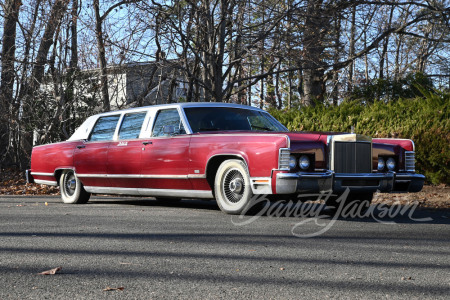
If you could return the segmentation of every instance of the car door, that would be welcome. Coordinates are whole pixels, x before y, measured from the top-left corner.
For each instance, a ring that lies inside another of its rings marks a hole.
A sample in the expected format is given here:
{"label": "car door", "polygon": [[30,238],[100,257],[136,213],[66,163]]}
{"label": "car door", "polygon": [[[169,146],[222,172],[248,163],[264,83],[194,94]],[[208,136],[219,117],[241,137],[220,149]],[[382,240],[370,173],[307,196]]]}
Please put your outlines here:
{"label": "car door", "polygon": [[138,112],[133,112],[124,114],[118,131],[117,139],[110,144],[108,151],[108,160],[107,171],[110,185],[114,188],[118,188],[135,189],[133,190],[123,190],[124,193],[138,194],[137,188],[139,188],[141,184],[140,176],[141,170],[141,153],[144,146],[139,138],[144,122],[146,119],[147,111],[142,111]]}
{"label": "car door", "polygon": [[188,179],[189,145],[191,136],[186,134],[185,127],[182,122],[178,110],[174,108],[172,109],[162,109],[157,112],[153,125],[151,137],[143,140],[146,144],[143,148],[141,156],[142,172],[142,180],[143,194],[151,194],[151,190],[146,193],[145,189],[157,189],[161,192],[167,191],[168,195],[174,195],[172,190],[182,190],[191,189],[191,185]]}
{"label": "car door", "polygon": [[110,115],[99,117],[94,126],[87,141],[78,145],[74,153],[74,162],[75,170],[77,175],[85,186],[108,187],[109,183],[107,176],[107,155],[109,146],[113,139],[116,129],[117,124],[120,118],[120,114],[113,114],[115,115]]}

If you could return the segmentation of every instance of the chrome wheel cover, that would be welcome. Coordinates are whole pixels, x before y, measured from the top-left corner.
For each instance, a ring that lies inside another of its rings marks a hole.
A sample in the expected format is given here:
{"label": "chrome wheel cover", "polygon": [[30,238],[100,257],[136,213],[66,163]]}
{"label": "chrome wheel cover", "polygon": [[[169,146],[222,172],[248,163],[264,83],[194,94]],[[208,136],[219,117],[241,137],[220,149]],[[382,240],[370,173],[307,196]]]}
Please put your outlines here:
{"label": "chrome wheel cover", "polygon": [[232,203],[238,203],[242,198],[246,188],[244,178],[240,170],[236,168],[232,168],[226,172],[223,178],[222,184],[223,194],[226,200]]}
{"label": "chrome wheel cover", "polygon": [[70,196],[74,195],[77,186],[76,181],[75,175],[71,172],[72,173],[67,174],[64,180],[64,185],[65,193],[69,196]]}

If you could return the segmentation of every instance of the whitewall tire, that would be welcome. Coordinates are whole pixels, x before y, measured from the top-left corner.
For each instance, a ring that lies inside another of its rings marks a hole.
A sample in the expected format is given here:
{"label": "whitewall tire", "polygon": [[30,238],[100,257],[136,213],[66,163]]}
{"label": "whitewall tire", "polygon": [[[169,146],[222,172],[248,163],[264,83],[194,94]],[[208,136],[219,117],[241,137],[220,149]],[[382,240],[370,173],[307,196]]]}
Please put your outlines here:
{"label": "whitewall tire", "polygon": [[73,170],[64,170],[60,178],[60,187],[61,197],[63,202],[69,204],[82,204],[87,203],[90,197],[90,193],[86,192],[82,184],[75,174]]}
{"label": "whitewall tire", "polygon": [[253,196],[251,185],[250,178],[246,164],[239,160],[225,160],[219,167],[215,179],[215,195],[217,203],[222,211],[228,214],[240,214],[248,210]]}

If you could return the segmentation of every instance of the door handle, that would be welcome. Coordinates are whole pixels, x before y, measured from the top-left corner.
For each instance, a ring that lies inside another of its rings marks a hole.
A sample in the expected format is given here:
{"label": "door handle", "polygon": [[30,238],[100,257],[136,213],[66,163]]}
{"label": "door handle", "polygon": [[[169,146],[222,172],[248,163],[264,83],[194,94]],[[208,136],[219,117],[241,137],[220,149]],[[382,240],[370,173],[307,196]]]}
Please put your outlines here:
{"label": "door handle", "polygon": [[79,149],[85,148],[87,146],[83,145],[77,145],[76,147]]}
{"label": "door handle", "polygon": [[152,144],[152,141],[145,141],[141,143],[144,145]]}

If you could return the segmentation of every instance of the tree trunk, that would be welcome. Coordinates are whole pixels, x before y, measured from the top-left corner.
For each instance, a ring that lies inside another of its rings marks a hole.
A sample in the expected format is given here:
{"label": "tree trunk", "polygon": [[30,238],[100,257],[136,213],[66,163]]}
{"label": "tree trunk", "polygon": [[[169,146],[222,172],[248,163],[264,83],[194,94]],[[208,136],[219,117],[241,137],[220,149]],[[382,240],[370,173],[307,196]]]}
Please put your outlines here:
{"label": "tree trunk", "polygon": [[[341,28],[341,18],[338,14],[335,18],[335,32],[334,30],[335,38],[334,60],[335,64],[339,62],[341,46],[340,40]],[[338,104],[339,94],[339,71],[337,67],[333,67],[333,84],[332,97],[333,105],[337,105]]]}
{"label": "tree trunk", "polygon": [[110,103],[108,87],[107,66],[103,33],[102,26],[103,21],[100,15],[99,0],[93,0],[93,5],[95,13],[95,30],[97,42],[97,46],[100,71],[101,93],[101,99],[103,107],[103,111],[110,111]]}
{"label": "tree trunk", "polygon": [[[355,42],[356,20],[356,6],[355,4],[352,8],[351,27],[350,31],[349,52],[349,58],[352,59],[354,55],[355,51]],[[349,75],[348,74],[347,90],[350,94],[351,93],[353,89],[354,75],[353,77],[354,69],[354,64],[353,59],[351,62],[348,67],[348,71]]]}
{"label": "tree trunk", "polygon": [[23,133],[21,143],[22,143],[21,147],[23,152],[22,160],[21,164],[27,163],[33,144],[33,135],[32,128],[29,128],[29,122],[33,117],[33,109],[35,96],[32,94],[39,93],[40,87],[44,80],[45,67],[48,63],[48,58],[49,51],[54,42],[55,33],[63,16],[67,9],[68,4],[71,0],[55,0],[55,1],[51,9],[50,16],[45,28],[36,57],[36,61],[32,70],[31,81],[25,89],[27,93],[25,99],[23,99],[23,107],[21,129]]}
{"label": "tree trunk", "polygon": [[[382,79],[384,78],[384,69],[385,61],[387,61],[387,53],[389,41],[389,34],[388,37],[387,35],[383,44],[382,54],[381,54],[379,66],[379,78]],[[393,15],[395,7],[396,6],[392,6],[386,30],[390,29],[391,27]]]}
{"label": "tree trunk", "polygon": [[14,68],[16,44],[16,26],[18,21],[19,11],[21,4],[21,0],[6,0],[4,7],[4,18],[2,44],[1,63],[1,77],[0,100],[0,169],[7,153],[10,140],[10,110],[13,103],[14,86],[15,72]]}
{"label": "tree trunk", "polygon": [[66,12],[68,4],[71,0],[56,0],[52,8],[50,17],[44,32],[39,48],[36,59],[36,63],[33,69],[32,75],[32,79],[34,84],[31,85],[33,91],[38,89],[43,80],[44,74],[44,68],[47,63],[47,58],[50,48],[54,41],[53,37],[64,12]]}
{"label": "tree trunk", "polygon": [[321,57],[324,50],[324,46],[321,36],[321,31],[324,26],[324,16],[321,9],[322,1],[309,0],[307,6],[307,14],[305,22],[304,39],[304,52],[305,56],[302,64],[303,74],[303,88],[304,96],[301,102],[306,106],[314,106],[316,100],[321,102],[323,101],[324,89],[323,80],[324,70],[322,69],[323,63]]}

